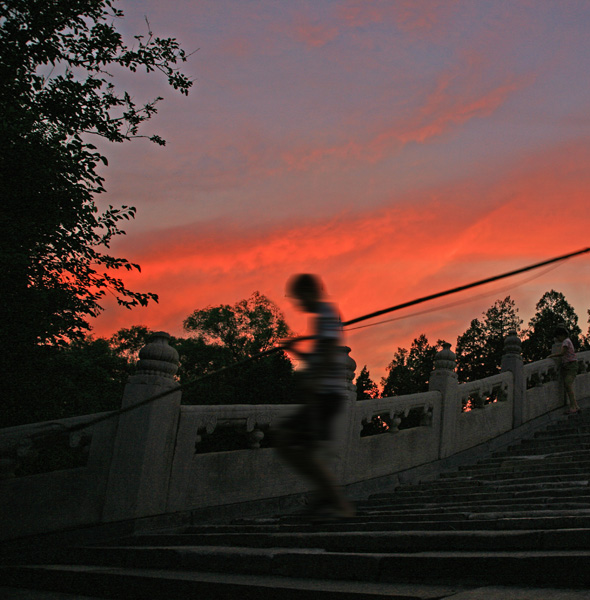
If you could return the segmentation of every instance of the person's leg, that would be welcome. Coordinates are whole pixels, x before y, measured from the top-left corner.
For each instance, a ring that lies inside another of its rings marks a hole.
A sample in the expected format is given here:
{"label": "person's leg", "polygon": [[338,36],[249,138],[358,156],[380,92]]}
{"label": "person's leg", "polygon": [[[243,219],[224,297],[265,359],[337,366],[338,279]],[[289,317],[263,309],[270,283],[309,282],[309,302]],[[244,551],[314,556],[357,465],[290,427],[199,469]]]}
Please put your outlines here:
{"label": "person's leg", "polygon": [[579,406],[575,397],[574,384],[575,379],[577,370],[572,369],[574,368],[569,368],[566,372],[564,378],[564,385],[568,399],[569,405],[569,412],[576,412],[580,410]]}
{"label": "person's leg", "polygon": [[315,449],[310,447],[295,446],[278,448],[281,457],[296,471],[316,486],[319,498],[319,504],[323,506],[327,505],[334,509],[337,515],[341,517],[352,517],[355,513],[355,509],[342,493],[332,473],[320,459]]}

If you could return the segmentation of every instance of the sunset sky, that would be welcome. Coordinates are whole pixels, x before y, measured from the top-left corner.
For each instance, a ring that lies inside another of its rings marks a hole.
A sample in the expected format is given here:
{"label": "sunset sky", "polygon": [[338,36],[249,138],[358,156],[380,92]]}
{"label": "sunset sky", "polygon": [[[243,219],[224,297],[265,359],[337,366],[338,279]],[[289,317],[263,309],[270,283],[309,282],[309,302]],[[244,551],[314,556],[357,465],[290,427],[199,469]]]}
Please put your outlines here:
{"label": "sunset sky", "polygon": [[[94,334],[109,336],[119,328],[142,324],[180,336],[183,319],[196,309],[219,304],[232,304],[258,291],[277,303],[294,329],[303,334],[306,323],[284,297],[284,282],[294,272],[320,273],[346,319],[590,246],[590,2],[571,0],[313,0],[198,0],[126,0],[118,3],[127,16],[117,27],[128,36],[146,32],[145,15],[158,36],[175,36],[193,55],[183,70],[196,80],[189,98],[178,95],[158,77],[129,76],[119,80],[138,100],[164,96],[158,115],[144,127],[144,134],[158,133],[168,141],[165,149],[141,140],[107,148],[106,189],[99,205],[136,205],[139,213],[112,251],[142,265],[142,273],[125,279],[133,290],[157,292],[161,302],[131,312],[107,302],[105,311],[94,323]],[[421,332],[433,343],[441,337],[452,343],[499,298],[513,297],[526,326],[542,293],[551,289],[559,290],[576,309],[583,332],[588,331],[590,253],[548,271],[537,271],[391,315],[408,318],[348,334],[352,357],[378,381],[399,346],[408,347]]]}

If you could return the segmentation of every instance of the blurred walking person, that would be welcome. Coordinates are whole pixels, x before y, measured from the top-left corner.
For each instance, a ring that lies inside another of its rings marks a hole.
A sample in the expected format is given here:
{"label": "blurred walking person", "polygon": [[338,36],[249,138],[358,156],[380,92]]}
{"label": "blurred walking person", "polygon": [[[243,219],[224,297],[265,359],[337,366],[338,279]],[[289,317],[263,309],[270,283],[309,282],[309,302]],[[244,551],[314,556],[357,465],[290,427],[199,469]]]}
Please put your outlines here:
{"label": "blurred walking person", "polygon": [[[309,274],[301,274],[291,277],[287,284],[287,296],[294,302],[298,309],[311,315],[313,320],[311,337],[287,339],[282,346],[304,362],[304,368],[296,371],[296,392],[302,408],[280,426],[275,435],[277,450],[285,461],[295,470],[315,485],[317,490],[317,497],[308,509],[312,515],[327,515],[339,518],[353,517],[355,513],[353,505],[347,500],[322,456],[322,448],[333,439],[335,422],[346,401],[345,355],[342,350],[343,340],[342,324],[337,307],[326,300],[324,287],[319,277]],[[301,349],[306,340],[310,340],[311,348],[306,352]]]}

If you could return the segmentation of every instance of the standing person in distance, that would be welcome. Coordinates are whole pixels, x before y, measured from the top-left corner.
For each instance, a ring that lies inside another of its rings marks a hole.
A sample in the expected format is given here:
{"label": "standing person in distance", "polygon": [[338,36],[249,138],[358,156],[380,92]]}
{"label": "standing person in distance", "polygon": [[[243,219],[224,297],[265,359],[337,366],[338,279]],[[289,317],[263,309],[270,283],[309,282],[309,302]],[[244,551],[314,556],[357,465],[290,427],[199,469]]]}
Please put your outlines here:
{"label": "standing person in distance", "polygon": [[561,358],[561,367],[565,388],[569,403],[569,408],[565,414],[574,414],[580,412],[580,408],[575,397],[575,392],[573,386],[577,372],[577,361],[574,346],[565,327],[559,326],[554,330],[554,336],[557,342],[561,343],[561,350],[550,355],[549,358]]}

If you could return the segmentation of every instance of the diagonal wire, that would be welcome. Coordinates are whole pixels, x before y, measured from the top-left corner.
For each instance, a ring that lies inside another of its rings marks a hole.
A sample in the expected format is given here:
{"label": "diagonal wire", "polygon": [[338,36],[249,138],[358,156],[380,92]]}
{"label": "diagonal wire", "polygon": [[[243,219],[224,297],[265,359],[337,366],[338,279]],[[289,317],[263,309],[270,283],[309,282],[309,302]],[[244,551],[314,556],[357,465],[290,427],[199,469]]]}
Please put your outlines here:
{"label": "diagonal wire", "polygon": [[[60,423],[54,423],[63,427],[59,431],[43,432],[29,435],[32,439],[37,439],[61,435],[81,430],[139,408],[173,393],[180,391],[201,381],[225,371],[233,369],[263,357],[283,350],[283,346],[277,346],[243,360],[164,391],[131,405],[102,415],[86,422],[69,427]],[[358,317],[343,323],[344,327],[385,314],[469,289],[549,265],[560,262],[579,255],[590,252],[590,247],[506,273],[430,295]],[[298,340],[312,338],[305,337]]]}

